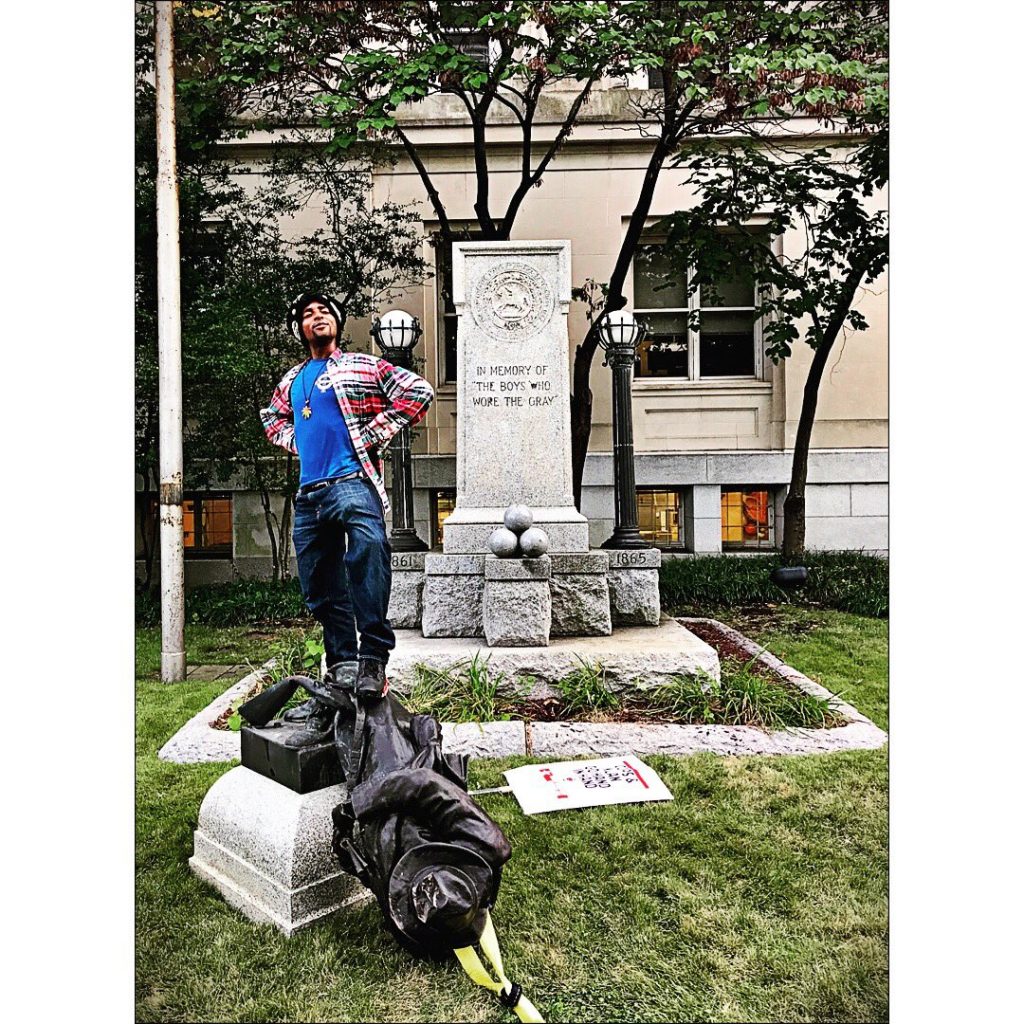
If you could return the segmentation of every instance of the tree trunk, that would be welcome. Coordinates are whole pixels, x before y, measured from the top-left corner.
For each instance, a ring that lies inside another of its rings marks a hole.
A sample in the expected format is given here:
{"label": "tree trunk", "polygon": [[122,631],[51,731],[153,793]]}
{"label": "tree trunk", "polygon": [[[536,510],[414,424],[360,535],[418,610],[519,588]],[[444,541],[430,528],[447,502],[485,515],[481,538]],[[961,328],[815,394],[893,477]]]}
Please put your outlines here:
{"label": "tree trunk", "polygon": [[[573,393],[570,398],[571,444],[573,495],[574,504],[579,512],[581,507],[582,487],[582,480],[589,443],[592,419],[592,392],[587,384],[575,381]],[[577,348],[577,360],[582,359]]]}
{"label": "tree trunk", "polygon": [[[158,489],[155,470],[152,466],[147,466],[144,473],[145,483],[145,489],[142,493],[142,503],[140,529],[145,570],[143,589],[149,592],[153,583],[153,570],[157,545],[156,517],[151,528],[150,524],[149,509],[150,499],[155,500],[158,495]],[[152,482],[152,490],[149,489]]]}
{"label": "tree trunk", "polygon": [[602,308],[593,321],[583,341],[576,350],[573,368],[573,389],[570,400],[573,493],[576,509],[580,509],[582,493],[582,480],[592,427],[593,397],[589,382],[594,356],[597,350],[598,324],[605,313],[621,309],[625,304],[622,288],[649,213],[659,175],[670,150],[669,142],[662,136],[651,155],[637,203],[632,214],[611,276],[607,298]]}
{"label": "tree trunk", "polygon": [[815,418],[819,385],[835,339],[833,334],[831,340],[825,341],[816,349],[804,388],[802,407],[795,441],[790,485],[784,503],[783,559],[785,564],[796,564],[803,559],[805,552],[805,497],[810,441]]}
{"label": "tree trunk", "polygon": [[293,498],[290,493],[284,493],[283,498],[283,508],[279,531],[278,549],[280,553],[280,568],[279,577],[282,582],[290,579],[290,553]]}
{"label": "tree trunk", "polygon": [[265,522],[271,547],[272,567],[272,579],[276,581],[280,578],[280,559],[274,520],[270,500],[270,493],[262,486],[259,493],[264,512]]}
{"label": "tree trunk", "polygon": [[853,302],[858,287],[867,265],[853,268],[844,286],[842,296],[827,326],[822,341],[815,350],[803,391],[803,398],[794,447],[791,479],[784,504],[783,564],[797,564],[805,557],[805,534],[806,530],[805,497],[810,443],[816,412],[819,389],[827,361]]}
{"label": "tree trunk", "polygon": [[291,578],[290,571],[290,559],[292,516],[294,505],[294,458],[290,452],[287,457],[286,480],[286,486],[283,496],[284,501],[279,534],[280,568],[280,580],[285,581]]}
{"label": "tree trunk", "polygon": [[280,578],[280,562],[275,519],[272,509],[270,493],[257,459],[255,470],[255,479],[263,510],[268,537],[271,548],[272,566],[272,579],[276,581]]}

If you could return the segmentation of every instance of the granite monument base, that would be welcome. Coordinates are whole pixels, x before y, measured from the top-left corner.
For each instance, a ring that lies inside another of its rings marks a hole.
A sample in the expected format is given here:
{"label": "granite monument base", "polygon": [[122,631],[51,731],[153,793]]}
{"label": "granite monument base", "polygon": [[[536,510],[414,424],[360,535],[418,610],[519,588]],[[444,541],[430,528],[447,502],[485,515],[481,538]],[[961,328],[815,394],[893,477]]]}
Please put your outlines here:
{"label": "granite monument base", "polygon": [[606,636],[612,633],[608,572],[609,558],[605,551],[591,551],[587,553],[551,554],[552,636]]}
{"label": "granite monument base", "polygon": [[[431,553],[426,555],[421,626],[424,638],[505,636],[505,628],[493,619],[490,634],[485,627],[485,564],[500,564],[488,578],[510,580],[509,572],[524,580],[534,579],[530,572],[506,566],[527,566],[538,559],[496,559],[494,555]],[[549,566],[550,636],[609,636],[616,619],[611,597],[609,569],[613,556],[637,554],[594,550],[586,552],[563,552],[543,556]],[[659,619],[657,567],[652,570],[630,569],[629,586],[624,589],[622,624],[657,624]],[[493,589],[496,615],[507,589]],[[545,600],[537,591],[538,613]],[[513,598],[507,614],[516,615]],[[640,552],[647,562],[652,562],[649,552]],[[538,639],[530,642],[541,647],[544,642]],[[533,590],[523,590],[524,599]],[[654,552],[655,558],[660,561],[660,552]],[[637,580],[636,572],[646,573]]]}
{"label": "granite monument base", "polygon": [[659,568],[661,564],[661,551],[653,549],[620,550],[608,549],[609,561],[608,580],[611,609],[611,619],[613,626],[623,626],[656,625],[660,618],[660,601]]}
{"label": "granite monument base", "polygon": [[342,786],[335,785],[302,795],[241,765],[228,771],[209,789],[200,808],[198,826],[194,836],[194,853],[188,862],[191,870],[214,887],[233,906],[252,921],[273,924],[286,937],[370,895],[352,876],[342,871],[331,848],[331,810],[342,798]]}
{"label": "granite monument base", "polygon": [[484,554],[465,554],[455,555],[432,553],[426,555],[421,626],[424,637],[472,637],[483,636]]}
{"label": "granite monument base", "polygon": [[393,628],[419,628],[421,624],[423,600],[425,552],[398,552],[391,555],[392,584],[388,610],[388,618]]}
{"label": "granite monument base", "polygon": [[544,647],[549,643],[552,620],[552,607],[550,587],[551,560],[548,555],[527,559],[501,559],[490,553],[485,558],[484,574],[483,627],[488,647]]}

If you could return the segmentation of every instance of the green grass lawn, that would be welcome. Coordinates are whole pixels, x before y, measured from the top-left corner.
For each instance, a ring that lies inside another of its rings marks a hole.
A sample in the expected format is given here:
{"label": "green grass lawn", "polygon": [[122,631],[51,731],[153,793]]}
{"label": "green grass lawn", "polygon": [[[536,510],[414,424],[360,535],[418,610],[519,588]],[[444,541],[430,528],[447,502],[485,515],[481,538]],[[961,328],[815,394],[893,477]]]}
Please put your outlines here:
{"label": "green grass lawn", "polygon": [[883,729],[888,729],[888,620],[822,610],[810,610],[789,605],[782,605],[771,609],[710,611],[706,614],[738,629],[768,648],[781,659],[846,699]]}
{"label": "green grass lawn", "polygon": [[[648,757],[676,797],[672,803],[600,808],[526,818],[510,795],[480,797],[514,845],[494,916],[509,976],[517,980],[549,1021],[882,1021],[887,1020],[887,751],[786,758]],[[225,682],[160,684],[158,631],[141,630],[138,639],[137,788],[137,1019],[147,1021],[515,1021],[491,995],[473,985],[456,964],[438,967],[413,961],[384,932],[372,903],[285,940],[271,927],[248,923],[187,870],[198,809],[205,791],[230,765],[174,766],[157,761],[155,752],[177,727],[225,688]],[[884,727],[886,723],[886,623],[842,613],[784,608],[765,614],[713,612],[759,639],[784,659],[845,697]],[[196,629],[186,633],[191,661],[259,662],[275,638],[244,629]],[[501,771],[528,759],[472,763],[471,786],[501,785]]]}

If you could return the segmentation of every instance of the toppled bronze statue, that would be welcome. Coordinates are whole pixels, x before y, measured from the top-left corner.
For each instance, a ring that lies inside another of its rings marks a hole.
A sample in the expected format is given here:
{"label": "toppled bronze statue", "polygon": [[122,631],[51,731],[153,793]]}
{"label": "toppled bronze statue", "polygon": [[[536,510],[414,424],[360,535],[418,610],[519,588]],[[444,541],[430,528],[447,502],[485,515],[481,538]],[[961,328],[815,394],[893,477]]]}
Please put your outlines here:
{"label": "toppled bronze statue", "polygon": [[[418,956],[442,960],[454,952],[472,979],[492,991],[524,1021],[542,1021],[532,1004],[504,974],[489,912],[495,904],[503,868],[512,850],[502,830],[466,792],[467,755],[443,754],[440,725],[431,715],[411,714],[390,691],[373,700],[355,693],[355,662],[333,665],[321,683],[304,676],[289,676],[238,708],[242,718],[255,727],[264,727],[288,702],[301,685],[312,699],[285,716],[298,725],[292,743],[315,743],[333,735],[344,779],[342,801],[333,809],[333,849],[343,867],[374,893],[389,929],[404,948]],[[487,972],[473,946],[478,942],[496,970],[497,981]]]}

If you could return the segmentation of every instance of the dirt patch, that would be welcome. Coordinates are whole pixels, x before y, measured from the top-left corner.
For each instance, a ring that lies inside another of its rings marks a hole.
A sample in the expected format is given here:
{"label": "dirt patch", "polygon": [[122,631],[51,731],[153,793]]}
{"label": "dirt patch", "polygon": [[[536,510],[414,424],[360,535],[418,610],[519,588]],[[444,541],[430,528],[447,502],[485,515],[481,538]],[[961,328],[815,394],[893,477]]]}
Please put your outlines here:
{"label": "dirt patch", "polygon": [[747,672],[768,678],[778,679],[776,673],[767,666],[758,661],[753,661],[750,653],[733,638],[714,624],[707,622],[688,622],[683,623],[685,627],[716,650],[721,661],[737,668],[748,665]]}
{"label": "dirt patch", "polygon": [[640,700],[634,701],[631,706],[587,711],[569,711],[558,698],[547,698],[542,700],[527,700],[517,705],[512,717],[537,722],[572,721],[599,723],[621,723],[682,722],[687,719],[667,715],[664,711],[646,710]]}
{"label": "dirt patch", "polygon": [[[792,618],[785,606],[773,605],[733,606],[718,616],[738,631],[754,637],[771,633],[789,636],[799,636],[811,633],[822,625],[822,621],[812,617]],[[689,623],[686,627],[696,632]]]}
{"label": "dirt patch", "polygon": [[262,691],[264,687],[264,680],[257,680],[236,703],[230,706],[209,724],[211,728],[223,731],[229,731],[231,727],[228,723],[235,713],[238,707]]}

